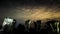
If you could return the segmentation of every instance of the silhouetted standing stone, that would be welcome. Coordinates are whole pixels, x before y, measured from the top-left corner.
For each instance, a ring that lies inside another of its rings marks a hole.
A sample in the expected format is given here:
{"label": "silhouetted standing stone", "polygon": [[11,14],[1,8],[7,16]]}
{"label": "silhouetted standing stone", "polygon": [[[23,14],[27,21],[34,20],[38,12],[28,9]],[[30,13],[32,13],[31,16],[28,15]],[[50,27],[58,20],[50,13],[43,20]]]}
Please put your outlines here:
{"label": "silhouetted standing stone", "polygon": [[41,24],[41,20],[37,20],[36,25],[37,23],[37,32],[40,32]]}
{"label": "silhouetted standing stone", "polygon": [[59,28],[60,30],[59,26],[60,22],[57,20],[50,20],[52,21],[48,21],[47,24],[49,27],[48,26],[48,31],[50,31],[52,33],[58,34],[59,32]]}
{"label": "silhouetted standing stone", "polygon": [[29,32],[31,21],[32,20],[28,20],[26,21],[25,22],[25,29],[28,33]]}
{"label": "silhouetted standing stone", "polygon": [[15,26],[16,22],[16,20],[12,18],[8,17],[7,16],[4,20],[3,25],[2,23],[2,27],[4,31],[5,32],[12,32]]}

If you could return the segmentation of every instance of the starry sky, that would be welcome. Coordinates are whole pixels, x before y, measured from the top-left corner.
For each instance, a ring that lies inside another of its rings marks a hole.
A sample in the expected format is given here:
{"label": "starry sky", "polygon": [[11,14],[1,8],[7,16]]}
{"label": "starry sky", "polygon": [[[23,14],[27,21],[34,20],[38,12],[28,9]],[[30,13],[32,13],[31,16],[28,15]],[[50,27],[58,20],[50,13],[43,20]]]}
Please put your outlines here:
{"label": "starry sky", "polygon": [[46,19],[59,18],[60,18],[60,1],[58,0],[22,0],[18,1],[20,0],[13,1],[15,0],[9,1],[11,0],[7,0],[3,1],[0,1],[0,22],[2,23],[3,22],[3,18],[6,17],[11,17],[17,20],[18,23],[23,23],[23,25],[25,21],[29,19],[34,20],[38,20],[38,19],[42,20]]}

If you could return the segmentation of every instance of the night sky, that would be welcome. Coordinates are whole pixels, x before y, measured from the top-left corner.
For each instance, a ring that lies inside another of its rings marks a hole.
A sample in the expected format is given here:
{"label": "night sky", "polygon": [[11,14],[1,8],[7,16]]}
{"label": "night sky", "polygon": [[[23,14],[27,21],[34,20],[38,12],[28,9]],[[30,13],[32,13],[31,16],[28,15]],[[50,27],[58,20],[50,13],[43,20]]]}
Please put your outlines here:
{"label": "night sky", "polygon": [[9,0],[4,0],[6,1],[2,0],[4,1],[0,1],[0,23],[2,23],[4,17],[11,17],[16,19],[18,23],[23,23],[23,25],[25,21],[29,19],[34,20],[35,20],[42,19],[40,20],[49,19],[56,18],[60,18],[60,1],[58,0],[14,0],[16,1],[12,0],[13,1]]}

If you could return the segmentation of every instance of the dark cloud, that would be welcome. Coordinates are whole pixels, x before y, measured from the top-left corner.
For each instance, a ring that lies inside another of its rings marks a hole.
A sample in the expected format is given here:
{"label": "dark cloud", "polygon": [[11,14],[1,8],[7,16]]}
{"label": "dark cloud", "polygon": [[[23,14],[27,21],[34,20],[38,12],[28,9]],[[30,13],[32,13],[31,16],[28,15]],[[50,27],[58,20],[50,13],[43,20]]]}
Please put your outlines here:
{"label": "dark cloud", "polygon": [[31,5],[29,6],[34,5],[54,5],[52,4],[59,5],[60,3],[60,1],[58,0],[11,0],[13,1],[9,0],[4,0],[6,1],[0,1],[0,5],[8,7],[9,6],[18,6],[27,5]]}

